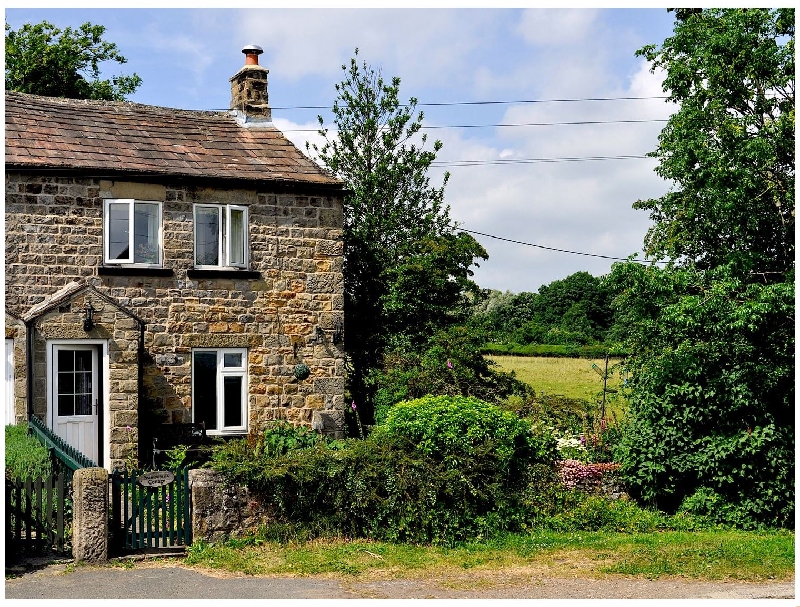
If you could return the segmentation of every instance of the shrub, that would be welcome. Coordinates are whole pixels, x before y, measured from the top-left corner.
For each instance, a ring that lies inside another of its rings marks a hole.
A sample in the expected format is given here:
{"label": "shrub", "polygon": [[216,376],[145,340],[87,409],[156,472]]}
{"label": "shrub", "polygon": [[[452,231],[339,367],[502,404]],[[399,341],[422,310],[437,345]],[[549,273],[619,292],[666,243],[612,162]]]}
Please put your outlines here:
{"label": "shrub", "polygon": [[557,462],[560,480],[565,487],[569,489],[579,489],[590,492],[597,491],[601,489],[604,483],[609,481],[610,474],[619,469],[619,465],[612,463],[586,463],[572,459],[562,460]]}
{"label": "shrub", "polygon": [[391,437],[407,441],[415,450],[428,457],[451,461],[456,465],[462,456],[480,453],[492,458],[502,467],[509,467],[516,463],[524,465],[534,462],[552,462],[555,458],[555,441],[549,433],[532,433],[529,424],[489,403],[470,397],[429,396],[399,404],[391,409],[381,431]]}
{"label": "shrub", "polygon": [[53,472],[48,451],[36,438],[29,434],[27,423],[15,425],[5,425],[5,456],[6,476],[15,480],[23,480],[29,478],[37,478],[47,476]]}
{"label": "shrub", "polygon": [[[476,399],[461,397],[433,397],[393,407],[384,426],[376,428],[366,439],[322,443],[269,457],[244,440],[233,441],[214,450],[213,467],[255,492],[270,511],[277,529],[304,537],[318,533],[396,541],[450,545],[459,541],[485,538],[501,531],[524,529],[535,511],[530,506],[556,482],[552,462],[555,451],[553,438],[546,432],[532,433],[529,425],[489,404]],[[426,415],[428,427],[422,427]]]}
{"label": "shrub", "polygon": [[676,522],[658,512],[641,508],[629,500],[613,500],[603,496],[588,494],[575,490],[568,495],[564,509],[547,519],[545,526],[553,530],[563,532],[580,531],[650,532],[674,528]]}

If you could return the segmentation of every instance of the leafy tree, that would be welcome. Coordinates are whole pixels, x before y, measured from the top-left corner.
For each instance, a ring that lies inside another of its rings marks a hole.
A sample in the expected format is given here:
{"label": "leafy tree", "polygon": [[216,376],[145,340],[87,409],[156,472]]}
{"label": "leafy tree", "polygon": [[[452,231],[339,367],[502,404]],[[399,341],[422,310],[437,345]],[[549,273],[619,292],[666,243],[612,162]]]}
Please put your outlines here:
{"label": "leafy tree", "polygon": [[650,155],[660,160],[656,173],[675,185],[670,192],[656,199],[638,201],[633,207],[649,211],[654,223],[644,242],[649,256],[668,257],[707,269],[731,262],[742,272],[786,273],[794,264],[795,117],[794,108],[794,9],[679,9],[673,35],[660,46],[648,45],[636,52],[650,61],[653,69],[665,69],[664,90],[671,101],[681,105],[660,135],[658,149]]}
{"label": "leafy tree", "polygon": [[5,31],[5,88],[9,90],[46,96],[104,100],[121,100],[134,92],[141,84],[141,78],[136,74],[128,76],[113,76],[109,79],[100,80],[100,64],[107,61],[114,61],[123,65],[127,60],[119,53],[116,45],[102,40],[105,29],[103,25],[94,25],[88,22],[75,29],[68,27],[62,31],[46,21],[36,24],[25,24],[15,31],[6,22]]}
{"label": "leafy tree", "polygon": [[663,130],[655,157],[659,158],[658,173],[675,183],[671,191],[659,199],[637,202],[635,207],[650,210],[654,223],[645,240],[649,254],[674,258],[665,270],[631,263],[615,265],[607,283],[618,295],[615,304],[619,327],[624,326],[631,355],[626,363],[631,374],[630,423],[620,451],[622,470],[633,493],[664,508],[676,509],[684,500],[714,502],[719,520],[745,526],[761,524],[793,526],[794,512],[794,17],[791,9],[680,10],[673,34],[661,47],[647,46],[639,52],[666,72],[664,88],[681,107]]}
{"label": "leafy tree", "polygon": [[610,295],[605,287],[603,280],[581,270],[565,278],[540,287],[537,293],[522,292],[516,295],[495,295],[491,307],[483,305],[476,306],[474,323],[491,333],[493,339],[508,340],[517,343],[584,343],[603,340],[611,322]]}
{"label": "leafy tree", "polygon": [[[417,100],[412,98],[406,106],[399,102],[399,77],[386,82],[377,70],[357,61],[357,55],[343,67],[345,79],[336,85],[337,97],[333,107],[335,135],[328,132],[320,115],[320,135],[325,138],[325,144],[307,146],[331,173],[344,180],[350,191],[344,202],[344,243],[345,315],[352,368],[349,377],[351,394],[362,403],[369,403],[369,394],[364,381],[370,369],[379,367],[390,340],[421,344],[432,327],[455,322],[457,315],[450,314],[463,302],[463,289],[472,290],[469,267],[476,258],[487,258],[486,252],[475,239],[466,234],[458,234],[444,202],[444,190],[448,174],[440,187],[431,185],[427,172],[442,145],[439,140],[426,150],[427,137],[420,133],[424,113],[416,111]],[[362,411],[368,417],[372,414],[366,406]]]}
{"label": "leafy tree", "polygon": [[729,267],[702,271],[692,268],[662,269],[634,264],[617,264],[609,278],[624,286],[616,304],[621,323],[628,326],[630,356],[625,364],[630,374],[630,421],[619,457],[631,493],[670,511],[697,492],[714,492],[737,516],[728,522],[751,526],[756,523],[793,525],[794,511],[794,281],[769,284],[748,283],[732,274]]}

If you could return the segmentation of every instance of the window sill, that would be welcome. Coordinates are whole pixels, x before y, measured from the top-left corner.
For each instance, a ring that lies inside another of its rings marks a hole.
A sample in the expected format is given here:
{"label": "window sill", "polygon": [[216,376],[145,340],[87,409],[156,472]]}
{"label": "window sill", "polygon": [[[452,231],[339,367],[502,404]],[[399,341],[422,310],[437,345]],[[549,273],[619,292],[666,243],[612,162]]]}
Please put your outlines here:
{"label": "window sill", "polygon": [[256,271],[252,271],[232,269],[192,269],[187,271],[187,277],[191,279],[256,279],[261,278],[261,273]]}
{"label": "window sill", "polygon": [[172,268],[145,267],[126,266],[100,266],[98,269],[98,275],[117,276],[142,276],[165,277],[173,276],[174,272]]}

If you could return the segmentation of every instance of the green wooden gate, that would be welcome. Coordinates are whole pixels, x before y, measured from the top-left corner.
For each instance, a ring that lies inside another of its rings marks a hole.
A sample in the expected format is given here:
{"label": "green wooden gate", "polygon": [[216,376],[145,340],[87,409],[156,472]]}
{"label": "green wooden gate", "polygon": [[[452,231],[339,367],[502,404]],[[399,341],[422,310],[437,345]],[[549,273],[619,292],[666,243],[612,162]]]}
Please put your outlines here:
{"label": "green wooden gate", "polygon": [[114,523],[114,536],[117,547],[123,549],[139,549],[191,545],[190,491],[187,467],[173,472],[174,478],[171,482],[158,486],[147,486],[148,473],[141,471],[116,471],[111,475],[112,491],[112,515]]}
{"label": "green wooden gate", "polygon": [[22,553],[29,554],[42,553],[48,550],[53,550],[59,553],[67,553],[70,549],[70,534],[68,528],[71,524],[71,500],[68,499],[69,485],[65,480],[65,475],[61,473],[39,478],[29,478],[24,481],[6,478],[5,490],[6,522],[6,556],[16,557]]}

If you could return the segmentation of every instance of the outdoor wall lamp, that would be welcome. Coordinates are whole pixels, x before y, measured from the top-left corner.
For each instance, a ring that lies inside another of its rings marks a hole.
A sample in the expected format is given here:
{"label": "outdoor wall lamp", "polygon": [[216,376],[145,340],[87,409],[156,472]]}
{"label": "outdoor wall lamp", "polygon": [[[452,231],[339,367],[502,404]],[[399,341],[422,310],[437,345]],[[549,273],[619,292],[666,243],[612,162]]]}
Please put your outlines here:
{"label": "outdoor wall lamp", "polygon": [[343,324],[340,320],[335,323],[333,334],[332,337],[332,341],[334,345],[341,343],[343,340]]}
{"label": "outdoor wall lamp", "polygon": [[83,329],[87,332],[91,331],[94,327],[93,314],[95,310],[92,307],[90,303],[87,303],[85,309],[85,315],[83,321]]}

